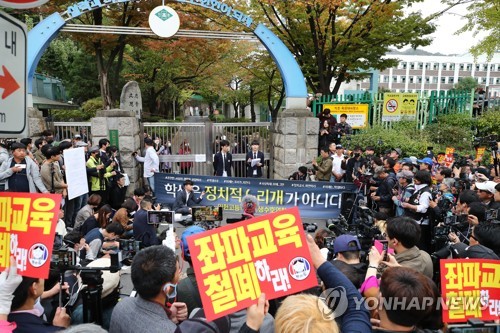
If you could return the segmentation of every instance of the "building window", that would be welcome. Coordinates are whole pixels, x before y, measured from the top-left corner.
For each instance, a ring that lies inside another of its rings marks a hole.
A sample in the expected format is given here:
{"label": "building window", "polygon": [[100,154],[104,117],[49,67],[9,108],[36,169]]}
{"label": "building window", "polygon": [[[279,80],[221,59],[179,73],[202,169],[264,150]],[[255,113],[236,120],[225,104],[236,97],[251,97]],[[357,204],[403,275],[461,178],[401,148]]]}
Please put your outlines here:
{"label": "building window", "polygon": [[389,81],[389,76],[385,75],[383,77],[383,81],[384,83],[388,83]]}
{"label": "building window", "polygon": [[488,69],[488,65],[487,64],[483,64],[483,71],[487,71]]}
{"label": "building window", "polygon": [[415,77],[411,76],[409,78],[409,83],[414,83],[414,78]]}
{"label": "building window", "polygon": [[447,70],[447,64],[445,63],[442,64],[442,69],[445,70]]}
{"label": "building window", "polygon": [[450,64],[448,69],[450,70],[454,70],[455,68],[455,64]]}
{"label": "building window", "polygon": [[423,69],[423,63],[421,62],[418,63],[418,68],[421,69]]}
{"label": "building window", "polygon": [[425,63],[425,69],[429,69],[430,68],[430,64],[429,63]]}
{"label": "building window", "polygon": [[476,71],[479,71],[480,70],[480,66],[481,65],[477,64],[475,66]]}
{"label": "building window", "polygon": [[490,67],[490,71],[495,71],[495,64],[491,64]]}
{"label": "building window", "polygon": [[422,83],[422,78],[420,75],[418,78],[417,76],[417,81],[418,83]]}
{"label": "building window", "polygon": [[439,68],[439,63],[434,63],[433,66],[433,70],[438,70]]}
{"label": "building window", "polygon": [[430,83],[430,77],[426,77],[425,79],[425,83],[428,83],[426,84]]}
{"label": "building window", "polygon": [[407,62],[403,62],[402,64],[402,68],[405,69],[407,68]]}
{"label": "building window", "polygon": [[481,80],[481,83],[485,84],[487,81],[485,77],[484,76]]}
{"label": "building window", "polygon": [[392,82],[395,83],[399,82],[398,81],[398,76],[393,76],[392,78]]}
{"label": "building window", "polygon": [[442,84],[446,83],[446,77],[442,77],[441,79],[441,83],[444,83]]}
{"label": "building window", "polygon": [[494,79],[492,77],[491,79],[490,77],[489,84],[493,84],[494,83]]}
{"label": "building window", "polygon": [[496,78],[496,84],[500,84],[500,78]]}
{"label": "building window", "polygon": [[464,64],[460,64],[460,70],[463,71],[465,67],[465,65]]}
{"label": "building window", "polygon": [[438,77],[433,77],[432,82],[433,84],[437,84],[438,82]]}
{"label": "building window", "polygon": [[454,77],[449,77],[448,82],[449,83],[454,83]]}
{"label": "building window", "polygon": [[472,64],[467,64],[466,66],[466,70],[469,71],[473,70],[472,69]]}
{"label": "building window", "polygon": [[406,81],[406,76],[401,76],[401,83],[405,83]]}

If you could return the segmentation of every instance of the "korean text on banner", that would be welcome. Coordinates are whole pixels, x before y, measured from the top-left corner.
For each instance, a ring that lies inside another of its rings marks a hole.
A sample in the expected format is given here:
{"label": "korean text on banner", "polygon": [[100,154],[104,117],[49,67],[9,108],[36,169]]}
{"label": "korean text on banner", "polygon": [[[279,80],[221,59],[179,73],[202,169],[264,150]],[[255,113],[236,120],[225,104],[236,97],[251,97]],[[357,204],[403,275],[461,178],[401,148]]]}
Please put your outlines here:
{"label": "korean text on banner", "polygon": [[357,129],[366,128],[368,125],[368,114],[369,104],[324,104],[323,109],[329,108],[331,112],[331,114],[335,116],[338,121],[341,114],[347,114],[347,123],[350,124],[353,129]]}
{"label": "korean text on banner", "polygon": [[197,196],[204,190],[205,194],[201,205],[219,206],[223,208],[224,212],[242,212],[241,201],[244,196],[248,194],[254,195],[259,203],[257,214],[266,214],[293,207],[298,207],[302,218],[335,218],[339,216],[341,209],[343,193],[355,193],[357,187],[352,183],[312,182],[247,178],[216,177],[192,175],[179,175],[163,173],[155,173],[155,182],[157,201],[172,206],[175,202],[176,195],[182,189],[183,183],[187,178],[195,183],[193,190]]}
{"label": "korean text on banner", "polygon": [[313,287],[318,284],[310,256],[298,208],[294,208],[262,216],[236,224],[223,227],[194,235],[187,238],[189,248],[205,314],[209,321],[255,304],[261,293],[265,293],[267,299],[273,299],[295,293]]}
{"label": "korean text on banner", "polygon": [[466,322],[472,318],[483,320],[494,320],[499,319],[500,311],[500,261],[496,260],[476,259],[472,259],[458,260],[440,260],[441,284],[441,292],[444,299],[443,316],[443,321],[448,323],[461,322]]}
{"label": "korean text on banner", "polygon": [[401,118],[401,107],[402,109],[401,100],[401,94],[397,93],[384,93],[384,106],[382,116],[382,121],[399,121]]}
{"label": "korean text on banner", "polygon": [[0,270],[9,266],[10,255],[15,256],[19,275],[37,278],[48,278],[56,225],[57,225],[61,196],[56,194],[47,194],[12,192],[0,192]]}
{"label": "korean text on banner", "polygon": [[451,147],[447,147],[446,149],[444,161],[444,166],[447,168],[451,168],[454,162],[454,156],[455,148]]}
{"label": "korean text on banner", "polygon": [[407,120],[414,119],[416,118],[417,109],[418,95],[417,93],[402,93],[400,99],[401,103],[402,101],[401,108],[401,116]]}

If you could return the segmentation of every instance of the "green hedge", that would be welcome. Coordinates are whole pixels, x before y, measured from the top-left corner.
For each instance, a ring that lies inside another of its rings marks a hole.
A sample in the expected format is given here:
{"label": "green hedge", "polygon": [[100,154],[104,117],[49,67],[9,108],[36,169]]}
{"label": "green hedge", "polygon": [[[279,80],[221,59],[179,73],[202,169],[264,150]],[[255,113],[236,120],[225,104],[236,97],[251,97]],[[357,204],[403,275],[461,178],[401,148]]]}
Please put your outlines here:
{"label": "green hedge", "polygon": [[437,117],[436,122],[428,125],[422,130],[417,130],[417,126],[416,122],[403,121],[399,122],[394,122],[392,128],[388,128],[378,125],[360,131],[349,139],[344,138],[342,143],[351,149],[356,146],[360,146],[364,148],[369,145],[374,146],[378,154],[396,147],[403,149],[403,156],[414,156],[421,157],[425,155],[428,147],[434,147],[434,153],[445,152],[446,147],[454,147],[459,155],[463,155],[474,154],[473,139],[476,127],[481,136],[493,134],[500,135],[500,110],[489,110],[477,118],[472,118],[468,115],[460,114],[450,114]]}

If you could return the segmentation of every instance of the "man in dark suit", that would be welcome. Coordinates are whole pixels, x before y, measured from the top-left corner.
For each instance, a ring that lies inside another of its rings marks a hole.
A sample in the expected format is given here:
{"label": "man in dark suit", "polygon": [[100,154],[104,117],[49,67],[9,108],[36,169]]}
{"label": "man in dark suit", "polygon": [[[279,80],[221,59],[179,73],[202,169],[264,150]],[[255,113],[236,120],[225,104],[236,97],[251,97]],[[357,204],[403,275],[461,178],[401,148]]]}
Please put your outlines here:
{"label": "man in dark suit", "polygon": [[189,179],[184,181],[184,189],[176,193],[176,199],[174,204],[173,209],[176,213],[180,213],[184,215],[191,214],[191,207],[194,206],[199,205],[203,199],[205,192],[203,191],[198,198],[195,198],[195,194],[193,191],[193,187],[194,183]]}
{"label": "man in dark suit", "polygon": [[134,216],[133,231],[134,236],[135,240],[141,241],[143,246],[147,247],[155,245],[160,245],[161,243],[156,234],[156,227],[152,224],[148,224],[147,218],[148,216],[148,211],[153,210],[153,203],[150,197],[146,197],[140,202],[141,209],[136,212]]}
{"label": "man in dark suit", "polygon": [[231,146],[227,140],[221,140],[220,143],[221,151],[215,154],[213,163],[214,171],[215,176],[231,177],[232,161],[232,155],[229,151]]}
{"label": "man in dark suit", "polygon": [[[259,141],[254,140],[251,145],[251,150],[246,154],[247,172],[247,177],[251,177],[258,178],[262,177],[262,168],[264,164],[264,153],[259,150]],[[255,162],[251,162],[258,159],[259,161]]]}

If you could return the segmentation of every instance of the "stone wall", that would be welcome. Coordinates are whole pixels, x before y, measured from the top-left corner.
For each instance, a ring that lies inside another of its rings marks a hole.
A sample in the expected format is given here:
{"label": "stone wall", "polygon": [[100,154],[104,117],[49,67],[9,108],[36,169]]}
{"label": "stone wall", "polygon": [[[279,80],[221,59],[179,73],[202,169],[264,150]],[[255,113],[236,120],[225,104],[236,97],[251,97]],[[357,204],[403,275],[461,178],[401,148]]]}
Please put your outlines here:
{"label": "stone wall", "polygon": [[273,134],[274,156],[274,172],[273,174],[275,179],[285,179],[297,170],[301,166],[317,157],[318,139],[318,120],[311,116],[310,110],[286,110],[278,116]]}
{"label": "stone wall", "polygon": [[29,132],[28,132],[30,137],[34,138],[40,135],[40,133],[44,131],[46,128],[46,124],[44,116],[43,118],[43,113],[37,109],[36,108],[28,107],[27,111],[28,115],[28,124]]}
{"label": "stone wall", "polygon": [[[133,111],[129,111],[117,109],[111,110],[106,110],[98,111],[95,117],[91,121],[93,140],[92,145],[98,145],[99,140],[103,138],[109,139],[109,130],[118,130],[120,159],[123,167],[130,179],[129,192],[132,192],[140,181],[141,176],[139,173],[141,169],[135,159],[130,154],[140,148],[140,129],[139,122]],[[132,193],[128,193],[130,196]]]}

